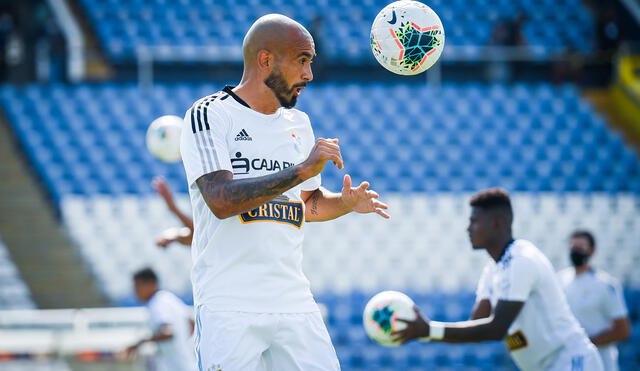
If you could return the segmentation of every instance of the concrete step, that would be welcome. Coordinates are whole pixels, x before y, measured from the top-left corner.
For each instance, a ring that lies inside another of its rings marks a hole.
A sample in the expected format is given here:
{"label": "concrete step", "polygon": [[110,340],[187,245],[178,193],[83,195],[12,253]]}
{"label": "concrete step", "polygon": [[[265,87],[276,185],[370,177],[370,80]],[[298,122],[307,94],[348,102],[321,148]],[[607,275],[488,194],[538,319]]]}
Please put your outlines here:
{"label": "concrete step", "polygon": [[25,282],[30,289],[37,306],[41,308],[93,307],[106,306],[108,303],[97,287],[92,276],[83,262],[80,255],[57,218],[57,213],[52,202],[46,198],[46,192],[40,188],[40,183],[34,176],[3,117],[0,123],[0,199],[0,234]]}

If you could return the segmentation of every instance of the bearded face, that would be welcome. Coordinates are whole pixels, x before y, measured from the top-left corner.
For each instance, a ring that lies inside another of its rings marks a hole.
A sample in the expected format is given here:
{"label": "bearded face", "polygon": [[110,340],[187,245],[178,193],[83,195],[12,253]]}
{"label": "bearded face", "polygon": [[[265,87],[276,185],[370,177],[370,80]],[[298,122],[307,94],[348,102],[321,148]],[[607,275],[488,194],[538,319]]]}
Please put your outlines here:
{"label": "bearded face", "polygon": [[293,108],[296,104],[299,93],[302,88],[306,87],[306,82],[297,83],[290,86],[284,77],[280,69],[277,65],[267,77],[264,81],[265,85],[271,89],[282,107],[287,108]]}

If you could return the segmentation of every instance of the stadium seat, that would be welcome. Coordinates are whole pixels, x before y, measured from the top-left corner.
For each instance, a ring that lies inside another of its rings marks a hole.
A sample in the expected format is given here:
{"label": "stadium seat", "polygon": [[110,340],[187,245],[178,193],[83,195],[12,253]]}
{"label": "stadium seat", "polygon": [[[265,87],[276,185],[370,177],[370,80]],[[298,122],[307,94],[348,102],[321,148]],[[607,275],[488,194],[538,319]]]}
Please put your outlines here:
{"label": "stadium seat", "polygon": [[19,273],[14,264],[7,248],[0,238],[0,310],[33,309],[36,307],[28,288],[21,278]]}

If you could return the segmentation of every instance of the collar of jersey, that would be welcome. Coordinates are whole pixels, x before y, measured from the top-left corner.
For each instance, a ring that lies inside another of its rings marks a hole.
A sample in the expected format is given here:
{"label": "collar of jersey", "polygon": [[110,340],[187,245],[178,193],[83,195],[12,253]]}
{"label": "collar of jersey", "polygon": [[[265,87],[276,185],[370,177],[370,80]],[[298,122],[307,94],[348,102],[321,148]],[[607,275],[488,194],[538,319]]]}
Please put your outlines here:
{"label": "collar of jersey", "polygon": [[498,264],[503,260],[507,253],[507,252],[512,245],[516,241],[513,239],[507,243],[500,257],[496,262],[496,264]]}
{"label": "collar of jersey", "polygon": [[236,86],[226,85],[223,90],[225,92],[231,96],[236,102],[245,107],[255,114],[262,117],[269,118],[278,118],[281,113],[282,109],[280,107],[274,114],[265,114],[257,111],[251,108],[246,101],[245,101],[237,95],[232,90]]}

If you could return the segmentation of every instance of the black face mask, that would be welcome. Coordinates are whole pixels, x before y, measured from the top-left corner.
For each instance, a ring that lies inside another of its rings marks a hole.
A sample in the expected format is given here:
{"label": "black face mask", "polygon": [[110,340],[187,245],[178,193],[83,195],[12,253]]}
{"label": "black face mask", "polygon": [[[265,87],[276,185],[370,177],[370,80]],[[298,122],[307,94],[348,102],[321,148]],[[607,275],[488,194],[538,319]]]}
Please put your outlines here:
{"label": "black face mask", "polygon": [[580,267],[586,264],[589,258],[589,255],[577,250],[571,250],[570,254],[570,258],[572,263],[575,267]]}

